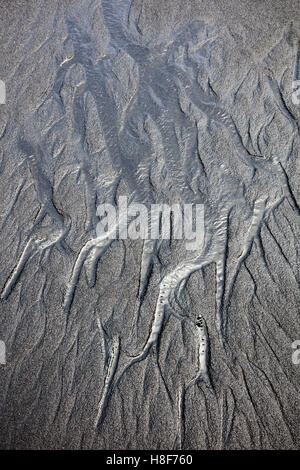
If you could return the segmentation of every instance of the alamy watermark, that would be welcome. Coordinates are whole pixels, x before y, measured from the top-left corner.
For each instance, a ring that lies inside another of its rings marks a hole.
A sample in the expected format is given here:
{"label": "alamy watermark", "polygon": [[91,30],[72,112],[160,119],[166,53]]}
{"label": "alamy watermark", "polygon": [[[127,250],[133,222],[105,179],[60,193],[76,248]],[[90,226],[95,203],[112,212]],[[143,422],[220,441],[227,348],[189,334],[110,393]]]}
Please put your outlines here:
{"label": "alamy watermark", "polygon": [[300,103],[300,80],[296,80],[292,82],[292,103],[295,105],[299,105]]}
{"label": "alamy watermark", "polygon": [[5,84],[1,79],[0,82],[0,104],[5,104],[6,102],[6,89]]}
{"label": "alamy watermark", "polygon": [[0,340],[0,364],[5,365],[6,363],[6,346],[4,342],[5,341]]}
{"label": "alamy watermark", "polygon": [[132,203],[128,205],[128,198],[125,196],[119,196],[117,208],[110,203],[105,203],[98,206],[97,211],[100,220],[96,227],[97,237],[104,237],[112,239],[141,239],[145,240],[150,239],[154,240],[161,239],[173,239],[177,240],[184,239],[187,250],[198,250],[203,246],[204,240],[204,204],[173,204],[170,206],[166,204],[152,204],[149,210],[144,204],[138,203]]}
{"label": "alamy watermark", "polygon": [[296,365],[300,364],[300,340],[297,340],[293,342],[291,346],[292,346],[293,350],[294,348],[295,350],[292,355],[292,362],[295,366]]}

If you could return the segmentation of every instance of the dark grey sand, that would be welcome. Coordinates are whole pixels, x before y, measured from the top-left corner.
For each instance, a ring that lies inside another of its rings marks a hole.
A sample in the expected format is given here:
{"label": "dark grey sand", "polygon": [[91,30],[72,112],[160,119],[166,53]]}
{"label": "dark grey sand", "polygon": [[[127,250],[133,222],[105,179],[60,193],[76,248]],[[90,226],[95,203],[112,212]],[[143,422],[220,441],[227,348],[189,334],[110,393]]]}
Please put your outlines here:
{"label": "dark grey sand", "polygon": [[[0,104],[1,239],[0,244],[0,339],[6,345],[6,364],[0,364],[0,447],[10,449],[299,449],[299,364],[292,360],[292,342],[300,340],[299,317],[300,293],[299,128],[300,106],[293,97],[293,81],[300,80],[299,1],[217,0],[102,0],[8,1],[0,0],[0,79],[6,84],[6,104]],[[205,206],[205,243],[199,252],[186,251],[184,241],[96,240],[97,206],[104,202],[114,203],[120,194],[140,203],[197,203]],[[201,357],[201,340],[206,348]]]}

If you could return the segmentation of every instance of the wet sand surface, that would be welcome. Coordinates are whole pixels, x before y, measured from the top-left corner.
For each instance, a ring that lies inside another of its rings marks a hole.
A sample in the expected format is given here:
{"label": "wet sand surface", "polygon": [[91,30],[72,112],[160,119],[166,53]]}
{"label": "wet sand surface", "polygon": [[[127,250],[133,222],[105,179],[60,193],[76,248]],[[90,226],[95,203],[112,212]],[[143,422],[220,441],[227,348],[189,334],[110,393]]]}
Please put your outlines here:
{"label": "wet sand surface", "polygon": [[[0,105],[0,339],[6,350],[6,364],[0,364],[0,448],[11,449],[299,449],[299,362],[293,343],[300,339],[299,317],[300,245],[299,133],[300,95],[296,89],[300,74],[300,38],[299,1],[185,0],[90,0],[16,1],[0,0],[0,77],[6,88],[6,101]],[[149,209],[155,204],[198,204],[204,206],[204,239],[196,250],[187,249],[186,240],[113,239],[97,234],[97,208],[105,202],[116,206],[120,195]]]}

